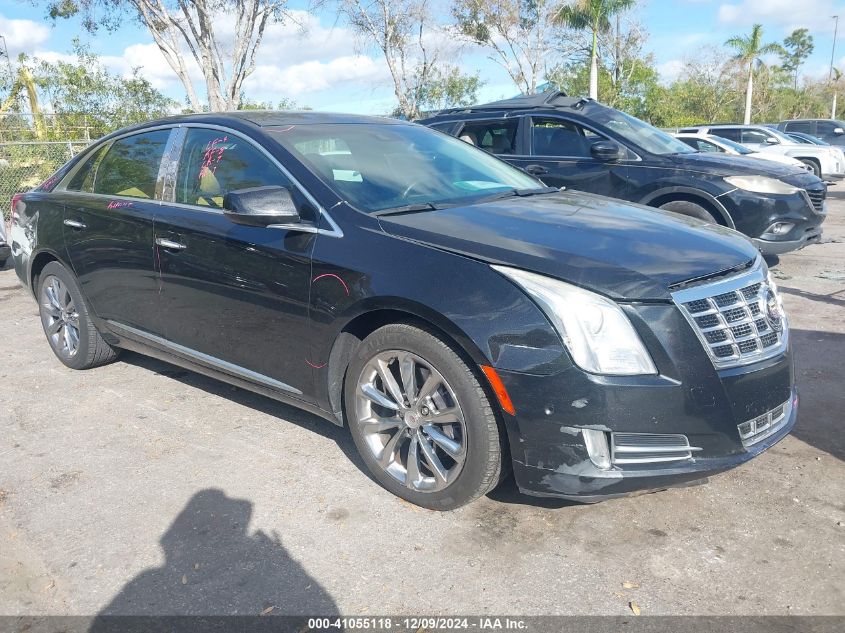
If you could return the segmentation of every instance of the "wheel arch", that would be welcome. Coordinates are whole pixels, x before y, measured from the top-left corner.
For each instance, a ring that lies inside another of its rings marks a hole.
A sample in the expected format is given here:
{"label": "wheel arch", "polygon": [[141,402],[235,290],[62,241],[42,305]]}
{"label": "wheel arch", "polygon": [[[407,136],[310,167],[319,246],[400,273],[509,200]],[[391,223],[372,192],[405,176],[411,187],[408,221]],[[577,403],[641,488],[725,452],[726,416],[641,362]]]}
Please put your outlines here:
{"label": "wheel arch", "polygon": [[54,261],[58,262],[67,268],[73,274],[73,270],[71,266],[60,257],[56,252],[49,249],[43,249],[36,253],[30,260],[28,276],[30,290],[33,296],[37,296],[38,282],[41,273],[46,265]]}
{"label": "wheel arch", "polygon": [[720,225],[732,228],[736,228],[733,220],[724,205],[714,196],[700,189],[679,186],[665,187],[652,192],[640,200],[640,204],[657,207],[672,201],[686,201],[701,205],[712,214]]}
{"label": "wheel arch", "polygon": [[337,424],[343,426],[342,403],[342,391],[347,369],[356,348],[367,336],[384,325],[395,323],[405,323],[418,326],[441,338],[457,352],[476,375],[494,405],[499,404],[479,366],[490,363],[472,339],[450,320],[421,305],[400,305],[393,303],[367,306],[345,322],[336,336],[328,358],[325,388],[327,389],[328,401]]}

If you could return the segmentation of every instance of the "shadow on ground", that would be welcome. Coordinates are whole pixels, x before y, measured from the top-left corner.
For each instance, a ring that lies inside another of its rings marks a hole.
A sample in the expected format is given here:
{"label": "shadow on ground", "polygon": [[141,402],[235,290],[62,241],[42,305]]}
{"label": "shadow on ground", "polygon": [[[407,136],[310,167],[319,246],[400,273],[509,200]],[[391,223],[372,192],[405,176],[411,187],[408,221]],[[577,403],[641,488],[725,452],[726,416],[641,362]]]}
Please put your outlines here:
{"label": "shadow on ground", "polygon": [[845,434],[842,430],[842,413],[845,402],[845,334],[813,330],[792,329],[790,333],[795,362],[796,377],[800,398],[798,421],[792,433],[797,438],[845,462]]}
{"label": "shadow on ground", "polygon": [[106,616],[125,615],[203,615],[336,614],[338,610],[332,598],[320,584],[308,575],[286,551],[278,534],[269,535],[259,531],[250,534],[247,530],[253,506],[248,500],[230,498],[217,489],[205,489],[195,493],[159,541],[166,557],[163,566],[144,571],[130,581],[98,615],[91,627],[90,632],[113,631],[118,623]]}

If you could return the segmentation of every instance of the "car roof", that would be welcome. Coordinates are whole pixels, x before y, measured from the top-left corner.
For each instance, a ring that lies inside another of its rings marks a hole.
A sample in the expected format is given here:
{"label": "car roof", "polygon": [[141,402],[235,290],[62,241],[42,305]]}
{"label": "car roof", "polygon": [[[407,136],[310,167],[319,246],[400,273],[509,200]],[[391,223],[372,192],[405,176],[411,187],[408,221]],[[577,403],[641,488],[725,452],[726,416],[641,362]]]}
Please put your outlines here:
{"label": "car roof", "polygon": [[478,113],[505,112],[544,109],[552,110],[563,108],[572,108],[577,109],[587,103],[593,103],[594,100],[584,97],[572,97],[561,91],[552,90],[532,95],[522,95],[511,98],[470,106],[451,108],[438,111],[425,119],[426,121],[444,117],[451,117],[455,115]]}
{"label": "car roof", "polygon": [[156,124],[173,123],[199,122],[224,119],[230,119],[250,122],[261,127],[271,127],[288,125],[327,124],[400,124],[408,122],[392,118],[327,112],[301,111],[251,110],[218,112],[178,115],[169,117],[152,122]]}

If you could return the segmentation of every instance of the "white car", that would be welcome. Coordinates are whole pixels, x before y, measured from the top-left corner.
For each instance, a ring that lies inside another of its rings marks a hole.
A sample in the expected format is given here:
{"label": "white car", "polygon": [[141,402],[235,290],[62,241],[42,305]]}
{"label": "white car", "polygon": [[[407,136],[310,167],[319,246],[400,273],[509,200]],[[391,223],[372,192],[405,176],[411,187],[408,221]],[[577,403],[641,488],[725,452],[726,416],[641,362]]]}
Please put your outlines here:
{"label": "white car", "polygon": [[740,143],[752,150],[768,153],[783,155],[795,158],[808,165],[817,176],[825,180],[845,178],[845,155],[838,148],[798,144],[779,131],[760,125],[721,125],[706,125],[682,128],[678,133],[689,133],[714,135]]}
{"label": "white car", "polygon": [[674,136],[691,147],[701,152],[722,153],[772,161],[810,171],[810,166],[796,158],[772,152],[755,151],[739,143],[714,135],[694,133],[678,133]]}

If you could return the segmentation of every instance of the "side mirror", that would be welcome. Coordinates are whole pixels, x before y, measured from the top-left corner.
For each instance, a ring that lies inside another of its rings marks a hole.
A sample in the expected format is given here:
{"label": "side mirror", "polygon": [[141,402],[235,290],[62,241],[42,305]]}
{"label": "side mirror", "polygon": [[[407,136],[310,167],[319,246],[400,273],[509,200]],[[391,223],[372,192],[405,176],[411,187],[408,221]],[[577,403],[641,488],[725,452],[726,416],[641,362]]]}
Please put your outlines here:
{"label": "side mirror", "polygon": [[765,143],[772,145],[776,144],[780,144],[780,140],[774,137],[767,137],[765,141]]}
{"label": "side mirror", "polygon": [[836,127],[833,131],[834,134],[836,135],[840,135],[845,134],[845,129],[844,129],[841,127]]}
{"label": "side mirror", "polygon": [[262,227],[275,224],[290,224],[300,222],[300,216],[290,192],[287,188],[279,186],[266,186],[229,191],[223,199],[223,214],[235,223],[245,225]]}
{"label": "side mirror", "polygon": [[623,147],[614,141],[606,140],[601,140],[593,143],[590,148],[591,155],[598,160],[608,162],[618,161],[625,156],[625,151]]}

